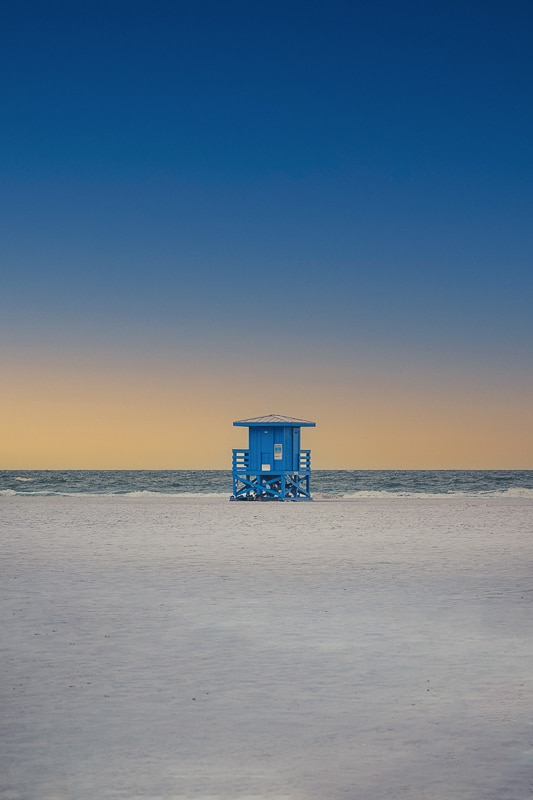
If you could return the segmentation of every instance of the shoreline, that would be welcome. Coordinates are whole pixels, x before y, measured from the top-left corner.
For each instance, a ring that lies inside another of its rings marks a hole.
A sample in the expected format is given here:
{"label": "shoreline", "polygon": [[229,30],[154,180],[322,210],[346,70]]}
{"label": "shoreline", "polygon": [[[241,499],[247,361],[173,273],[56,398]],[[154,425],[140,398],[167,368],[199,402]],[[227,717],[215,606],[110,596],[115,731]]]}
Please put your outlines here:
{"label": "shoreline", "polygon": [[[481,501],[487,500],[533,503],[533,490],[519,488],[511,491],[478,493],[460,492],[414,492],[408,493],[384,491],[363,491],[345,496],[326,495],[318,493],[309,500],[290,501],[268,500],[259,500],[255,501],[237,500],[231,504],[238,505],[254,502],[258,505],[304,506],[318,503],[343,502],[376,502],[392,500],[403,501]],[[0,505],[8,501],[16,501],[20,499],[62,499],[85,500],[112,499],[128,501],[138,500],[155,501],[195,501],[218,502],[230,501],[231,491],[224,493],[169,493],[144,490],[119,493],[76,492],[60,493],[34,492],[22,492],[16,493],[11,490],[2,490],[0,494]]]}

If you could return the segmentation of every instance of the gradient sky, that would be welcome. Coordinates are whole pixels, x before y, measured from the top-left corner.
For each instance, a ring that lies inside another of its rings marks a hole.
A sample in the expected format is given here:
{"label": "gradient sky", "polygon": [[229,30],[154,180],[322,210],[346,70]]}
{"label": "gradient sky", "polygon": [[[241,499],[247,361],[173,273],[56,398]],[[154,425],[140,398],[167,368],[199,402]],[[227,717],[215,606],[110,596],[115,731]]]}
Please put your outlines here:
{"label": "gradient sky", "polygon": [[321,1],[67,3],[50,1],[14,4],[3,10],[0,31],[0,365],[1,369],[0,468],[229,468],[231,447],[243,446],[247,431],[231,427],[233,420],[272,412],[315,420],[318,428],[303,432],[316,468],[533,468],[533,5],[528,1]]}

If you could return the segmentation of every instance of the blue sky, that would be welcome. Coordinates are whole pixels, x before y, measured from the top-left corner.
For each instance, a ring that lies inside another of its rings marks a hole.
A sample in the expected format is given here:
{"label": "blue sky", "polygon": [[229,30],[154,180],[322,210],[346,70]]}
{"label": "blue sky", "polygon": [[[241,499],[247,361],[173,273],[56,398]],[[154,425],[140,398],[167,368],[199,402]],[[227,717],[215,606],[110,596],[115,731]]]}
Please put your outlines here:
{"label": "blue sky", "polygon": [[[409,382],[423,387],[441,369],[441,381],[454,388],[481,371],[486,394],[505,384],[524,405],[532,399],[533,335],[533,98],[532,9],[528,2],[288,2],[36,4],[14,4],[4,12],[0,47],[1,101],[0,108],[1,243],[0,350],[7,369],[24,363],[28,381],[33,367],[83,361],[120,368],[125,361],[142,377],[147,363],[163,362],[188,382],[193,362],[208,373],[217,370],[219,390],[230,399],[238,364],[264,362],[266,372],[283,373],[290,399],[300,383],[312,416],[313,379],[319,388],[323,375],[355,387],[360,376],[381,386],[384,372],[402,369]],[[273,407],[285,397],[260,389],[267,406],[236,407],[235,418],[273,412],[306,417],[305,408]]]}

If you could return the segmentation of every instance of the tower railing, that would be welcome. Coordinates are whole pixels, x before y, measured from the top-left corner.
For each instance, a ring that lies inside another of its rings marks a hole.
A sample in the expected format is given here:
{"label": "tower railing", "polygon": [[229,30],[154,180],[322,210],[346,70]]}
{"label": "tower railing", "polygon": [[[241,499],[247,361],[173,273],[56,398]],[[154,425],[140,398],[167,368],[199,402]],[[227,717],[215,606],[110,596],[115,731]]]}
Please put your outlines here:
{"label": "tower railing", "polygon": [[250,463],[249,450],[247,449],[233,449],[233,453],[232,468],[234,472],[247,472],[249,469],[249,461]]}
{"label": "tower railing", "polygon": [[310,472],[311,468],[311,450],[299,450],[299,471],[305,473]]}

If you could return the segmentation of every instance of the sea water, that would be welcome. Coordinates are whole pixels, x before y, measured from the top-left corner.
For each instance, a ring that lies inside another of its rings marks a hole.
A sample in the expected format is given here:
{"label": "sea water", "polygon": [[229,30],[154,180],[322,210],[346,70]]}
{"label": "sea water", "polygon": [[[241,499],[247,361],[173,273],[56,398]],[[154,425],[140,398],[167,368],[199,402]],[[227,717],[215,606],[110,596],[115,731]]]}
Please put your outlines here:
{"label": "sea water", "polygon": [[[533,497],[533,470],[313,470],[311,478],[311,490],[315,499],[372,497],[377,496],[415,496],[420,498],[447,495],[518,496]],[[147,495],[201,495],[230,496],[232,489],[231,471],[221,470],[12,470],[0,472],[0,496],[21,495],[121,495],[135,497]]]}

